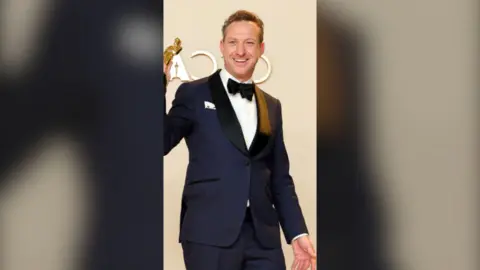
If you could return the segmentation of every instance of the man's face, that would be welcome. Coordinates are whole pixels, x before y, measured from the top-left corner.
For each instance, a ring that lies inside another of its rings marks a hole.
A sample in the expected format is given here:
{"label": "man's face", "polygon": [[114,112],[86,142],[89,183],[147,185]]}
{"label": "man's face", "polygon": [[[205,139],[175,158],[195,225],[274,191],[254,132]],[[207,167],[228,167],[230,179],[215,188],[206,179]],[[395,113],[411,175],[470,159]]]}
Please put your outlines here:
{"label": "man's face", "polygon": [[241,81],[248,81],[252,76],[257,62],[264,52],[264,43],[260,43],[259,37],[260,29],[255,23],[246,21],[238,21],[230,24],[226,29],[224,38],[220,43],[220,47],[224,60],[225,69],[236,78]]}

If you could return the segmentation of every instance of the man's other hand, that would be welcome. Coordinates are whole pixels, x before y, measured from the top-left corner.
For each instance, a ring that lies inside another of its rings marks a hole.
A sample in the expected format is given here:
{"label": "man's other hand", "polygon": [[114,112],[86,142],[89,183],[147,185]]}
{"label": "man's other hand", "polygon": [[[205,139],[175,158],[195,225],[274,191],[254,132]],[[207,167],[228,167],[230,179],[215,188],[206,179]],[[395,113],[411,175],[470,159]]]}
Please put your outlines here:
{"label": "man's other hand", "polygon": [[302,236],[292,242],[292,246],[294,255],[294,261],[292,265],[292,270],[306,270],[310,268],[312,270],[316,270],[316,253],[312,243],[308,236]]}

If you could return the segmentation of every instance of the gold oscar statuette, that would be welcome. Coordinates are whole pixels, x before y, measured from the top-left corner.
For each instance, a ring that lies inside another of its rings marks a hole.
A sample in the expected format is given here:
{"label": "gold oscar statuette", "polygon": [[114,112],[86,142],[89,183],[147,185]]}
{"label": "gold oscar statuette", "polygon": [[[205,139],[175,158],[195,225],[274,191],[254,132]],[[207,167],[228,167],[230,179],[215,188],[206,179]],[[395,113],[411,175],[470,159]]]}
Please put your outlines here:
{"label": "gold oscar statuette", "polygon": [[175,38],[174,43],[166,48],[164,51],[163,55],[164,59],[164,63],[168,66],[174,56],[181,52],[182,48],[183,49],[181,45],[182,41],[178,38]]}

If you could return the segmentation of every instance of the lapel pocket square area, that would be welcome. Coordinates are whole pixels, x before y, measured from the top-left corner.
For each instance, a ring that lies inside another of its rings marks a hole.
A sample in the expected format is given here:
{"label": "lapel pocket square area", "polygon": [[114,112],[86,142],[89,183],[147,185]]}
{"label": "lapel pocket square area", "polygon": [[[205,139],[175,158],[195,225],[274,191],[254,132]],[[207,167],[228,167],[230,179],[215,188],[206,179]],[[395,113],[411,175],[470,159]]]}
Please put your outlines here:
{"label": "lapel pocket square area", "polygon": [[204,102],[205,106],[205,110],[206,109],[216,110],[215,104],[212,103],[208,101],[206,101]]}

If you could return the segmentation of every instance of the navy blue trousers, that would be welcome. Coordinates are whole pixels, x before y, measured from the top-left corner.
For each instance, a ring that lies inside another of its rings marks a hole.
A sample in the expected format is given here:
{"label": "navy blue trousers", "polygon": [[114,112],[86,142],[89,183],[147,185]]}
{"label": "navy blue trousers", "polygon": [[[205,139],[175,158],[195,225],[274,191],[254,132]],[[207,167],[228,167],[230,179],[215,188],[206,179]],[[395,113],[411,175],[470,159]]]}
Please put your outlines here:
{"label": "navy blue trousers", "polygon": [[219,247],[206,245],[190,242],[186,242],[182,243],[185,264],[187,270],[286,270],[284,255],[281,248],[271,249],[267,249],[261,246],[255,236],[255,231],[250,213],[247,209],[247,214],[238,239],[232,246],[226,247]]}

